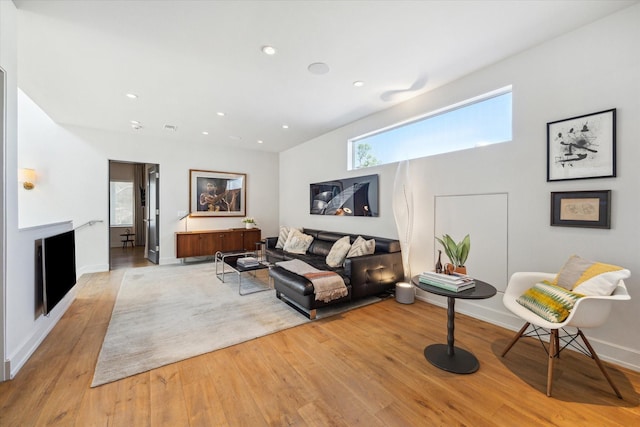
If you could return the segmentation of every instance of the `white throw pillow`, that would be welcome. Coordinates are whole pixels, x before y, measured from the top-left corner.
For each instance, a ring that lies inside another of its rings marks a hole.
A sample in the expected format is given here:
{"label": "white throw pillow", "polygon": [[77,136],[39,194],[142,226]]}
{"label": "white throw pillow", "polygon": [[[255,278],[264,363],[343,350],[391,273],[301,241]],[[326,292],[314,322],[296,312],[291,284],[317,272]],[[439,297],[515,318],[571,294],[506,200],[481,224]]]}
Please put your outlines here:
{"label": "white throw pillow", "polygon": [[309,235],[304,234],[296,229],[293,229],[289,234],[289,235],[283,249],[286,252],[298,254],[305,254],[307,250],[313,241],[313,237]]}
{"label": "white throw pillow", "polygon": [[326,258],[326,264],[331,267],[338,267],[342,265],[351,246],[349,236],[344,236],[335,242]]}
{"label": "white throw pillow", "polygon": [[275,248],[282,249],[283,249],[291,231],[296,230],[300,231],[301,233],[302,229],[300,228],[284,226],[280,227],[278,238]]}
{"label": "white throw pillow", "polygon": [[606,296],[611,295],[615,290],[620,280],[626,279],[630,277],[630,271],[626,269],[620,269],[620,270],[605,272],[597,275],[589,279],[584,281],[574,288],[572,292],[580,293],[585,295]]}
{"label": "white throw pillow", "polygon": [[360,236],[358,236],[352,245],[347,255],[347,259],[353,257],[373,254],[375,251],[375,239],[366,240]]}
{"label": "white throw pillow", "polygon": [[553,283],[554,284],[584,295],[593,295],[604,296],[611,295],[615,289],[619,281],[630,277],[630,271],[620,266],[587,260],[576,255],[572,255],[557,275]]}

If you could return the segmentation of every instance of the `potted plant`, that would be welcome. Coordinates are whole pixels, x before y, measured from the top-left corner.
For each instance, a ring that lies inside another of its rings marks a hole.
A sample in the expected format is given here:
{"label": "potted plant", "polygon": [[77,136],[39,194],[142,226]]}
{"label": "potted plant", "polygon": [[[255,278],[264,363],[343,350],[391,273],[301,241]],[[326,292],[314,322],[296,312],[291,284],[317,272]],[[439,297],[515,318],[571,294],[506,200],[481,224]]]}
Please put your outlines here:
{"label": "potted plant", "polygon": [[[465,263],[468,257],[470,249],[470,236],[467,234],[461,242],[457,243],[448,234],[444,234],[442,239],[436,237],[436,239],[442,245],[447,256],[451,262],[453,271],[463,274],[466,274],[466,270]],[[444,271],[450,271],[446,267]]]}
{"label": "potted plant", "polygon": [[255,220],[253,218],[249,217],[245,218],[241,221],[244,223],[246,228],[249,229],[253,228],[256,224]]}

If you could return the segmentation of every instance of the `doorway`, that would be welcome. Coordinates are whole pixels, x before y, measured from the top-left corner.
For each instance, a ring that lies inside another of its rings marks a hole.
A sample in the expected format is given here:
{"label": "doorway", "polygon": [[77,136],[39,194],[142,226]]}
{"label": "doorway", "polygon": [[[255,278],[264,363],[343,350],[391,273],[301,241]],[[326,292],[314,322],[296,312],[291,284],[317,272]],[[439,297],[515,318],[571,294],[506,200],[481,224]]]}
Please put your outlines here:
{"label": "doorway", "polygon": [[[5,305],[6,285],[5,252],[6,243],[5,230],[5,215],[4,196],[6,180],[2,180],[5,182],[0,185],[0,270],[0,351],[0,382],[6,380],[10,377],[9,364],[3,361],[8,360],[5,350]],[[7,145],[5,141],[6,105],[6,78],[4,69],[0,68],[0,169],[0,173],[5,177],[5,163],[4,154],[7,150]]]}
{"label": "doorway", "polygon": [[[158,198],[159,180],[158,165],[114,160],[109,160],[109,255],[109,269],[113,270],[149,266],[157,264],[159,259],[159,240],[157,223],[159,219]],[[152,183],[150,181],[151,175],[150,171],[154,171]]]}

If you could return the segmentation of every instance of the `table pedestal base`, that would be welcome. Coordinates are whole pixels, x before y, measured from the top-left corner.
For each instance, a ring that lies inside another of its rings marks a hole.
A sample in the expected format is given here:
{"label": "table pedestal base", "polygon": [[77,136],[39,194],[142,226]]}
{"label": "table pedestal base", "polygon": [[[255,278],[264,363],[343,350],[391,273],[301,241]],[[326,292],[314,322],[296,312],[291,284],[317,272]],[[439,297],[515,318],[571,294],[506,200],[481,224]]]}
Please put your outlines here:
{"label": "table pedestal base", "polygon": [[476,372],[479,368],[479,363],[476,357],[471,353],[457,347],[453,347],[453,354],[449,356],[448,345],[444,344],[434,344],[427,346],[424,350],[424,356],[430,363],[439,368],[449,372],[460,374],[468,374]]}

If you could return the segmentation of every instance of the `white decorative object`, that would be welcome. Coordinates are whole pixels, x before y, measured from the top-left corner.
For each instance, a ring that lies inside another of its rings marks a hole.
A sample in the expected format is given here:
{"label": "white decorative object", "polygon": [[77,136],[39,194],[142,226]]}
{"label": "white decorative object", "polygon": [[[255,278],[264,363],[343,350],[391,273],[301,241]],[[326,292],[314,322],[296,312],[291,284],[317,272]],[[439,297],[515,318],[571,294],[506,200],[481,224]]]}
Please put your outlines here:
{"label": "white decorative object", "polygon": [[406,304],[410,304],[414,303],[415,299],[415,289],[413,285],[409,283],[397,283],[395,290],[395,298],[398,303]]}
{"label": "white decorative object", "polygon": [[246,229],[251,229],[255,227],[256,223],[254,219],[255,218],[248,217],[242,220],[242,221],[245,225]]}
{"label": "white decorative object", "polygon": [[411,273],[409,261],[414,210],[413,203],[413,192],[409,172],[409,160],[398,162],[394,183],[392,205],[400,243],[405,277],[409,281],[411,277]]}

